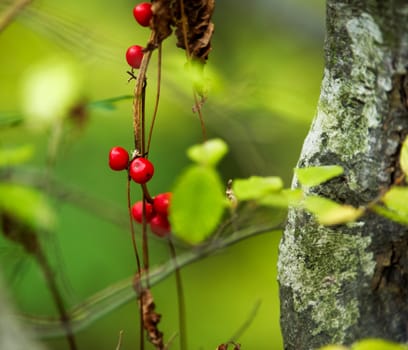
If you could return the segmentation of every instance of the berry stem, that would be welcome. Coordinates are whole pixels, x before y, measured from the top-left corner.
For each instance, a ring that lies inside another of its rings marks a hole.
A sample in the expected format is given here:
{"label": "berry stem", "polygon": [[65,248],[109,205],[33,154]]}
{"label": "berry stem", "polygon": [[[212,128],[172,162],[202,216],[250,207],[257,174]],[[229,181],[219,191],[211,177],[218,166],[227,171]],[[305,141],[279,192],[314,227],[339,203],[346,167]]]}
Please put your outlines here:
{"label": "berry stem", "polygon": [[[136,261],[137,271],[136,279],[140,279],[141,277],[141,266],[140,259],[135,238],[135,232],[133,223],[131,203],[131,193],[130,189],[131,179],[128,175],[127,184],[127,200],[128,212],[130,227],[132,244]],[[139,330],[140,342],[139,346],[140,350],[145,350],[144,337],[144,328],[143,315],[143,311],[141,307],[139,307]],[[141,281],[136,280],[135,285],[136,287]]]}
{"label": "berry stem", "polygon": [[145,212],[146,208],[145,205],[147,201],[147,199],[144,193],[143,194],[143,212],[142,219],[143,217],[142,226],[142,239],[143,261],[143,268],[146,275],[146,280],[147,288],[149,288],[149,256],[148,243],[147,226],[147,222]]}
{"label": "berry stem", "polygon": [[178,305],[179,327],[179,338],[180,350],[186,350],[187,348],[186,312],[185,304],[185,300],[183,287],[180,267],[177,262],[177,255],[176,250],[171,238],[171,233],[168,237],[168,240],[171,258],[173,260],[176,283],[177,296],[178,300]]}
{"label": "berry stem", "polygon": [[134,252],[134,253],[136,260],[137,271],[140,276],[141,270],[141,266],[140,259],[139,255],[135,238],[135,232],[133,223],[131,198],[130,189],[130,185],[131,181],[130,177],[128,177],[127,184],[127,204],[128,208],[129,220],[131,235],[132,245]]}

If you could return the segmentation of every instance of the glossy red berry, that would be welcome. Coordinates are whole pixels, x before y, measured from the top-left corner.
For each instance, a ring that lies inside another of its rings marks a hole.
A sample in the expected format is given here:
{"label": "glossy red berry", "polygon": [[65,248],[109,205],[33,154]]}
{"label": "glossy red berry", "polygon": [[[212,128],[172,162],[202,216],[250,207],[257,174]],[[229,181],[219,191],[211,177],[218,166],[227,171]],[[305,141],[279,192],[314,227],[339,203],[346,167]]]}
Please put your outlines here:
{"label": "glossy red berry", "polygon": [[171,192],[167,192],[165,193],[161,193],[154,197],[153,201],[153,205],[155,212],[159,214],[164,216],[168,216],[169,214],[169,208],[171,196]]}
{"label": "glossy red berry", "polygon": [[131,67],[136,69],[140,68],[141,63],[143,58],[143,49],[142,47],[138,45],[134,45],[134,46],[129,47],[126,53],[126,60],[127,62]]}
{"label": "glossy red berry", "polygon": [[129,170],[129,174],[130,176],[136,183],[143,184],[149,181],[152,177],[154,173],[154,167],[152,163],[147,159],[142,157],[138,157],[140,158],[136,158],[130,163]]}
{"label": "glossy red berry", "polygon": [[146,27],[150,25],[149,24],[153,14],[152,15],[151,3],[145,2],[139,4],[134,7],[133,12],[134,17],[138,23],[142,26]]}
{"label": "glossy red berry", "polygon": [[109,165],[112,170],[118,171],[126,169],[128,166],[129,160],[129,156],[128,151],[121,147],[117,146],[111,149],[109,153]]}
{"label": "glossy red berry", "polygon": [[155,234],[160,237],[163,237],[170,233],[171,229],[170,222],[169,222],[167,217],[159,214],[156,214],[150,221],[150,225],[151,231]]}
{"label": "glossy red berry", "polygon": [[[132,207],[132,215],[135,221],[142,223],[143,221],[143,201],[137,201]],[[149,203],[145,202],[145,212],[146,222],[150,222],[155,213],[154,214],[153,206]]]}

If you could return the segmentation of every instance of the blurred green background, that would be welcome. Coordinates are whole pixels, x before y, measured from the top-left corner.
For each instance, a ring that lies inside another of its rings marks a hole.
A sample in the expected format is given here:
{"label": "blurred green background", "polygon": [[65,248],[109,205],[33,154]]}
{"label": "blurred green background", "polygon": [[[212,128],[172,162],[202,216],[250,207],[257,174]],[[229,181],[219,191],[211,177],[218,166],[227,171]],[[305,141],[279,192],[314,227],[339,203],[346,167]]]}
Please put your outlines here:
{"label": "blurred green background", "polygon": [[[248,1],[219,0],[213,18],[216,28],[212,43],[213,47],[207,67],[209,94],[203,110],[209,137],[221,137],[230,145],[230,152],[221,165],[223,179],[260,175],[280,175],[289,187],[293,169],[315,110],[323,68],[324,4],[323,0],[303,1],[256,0]],[[80,69],[81,95],[89,102],[132,94],[134,83],[129,82],[124,54],[128,46],[146,43],[150,31],[137,25],[131,11],[135,3],[128,1],[80,1],[61,2],[37,0],[0,34],[0,149],[27,144],[35,145],[35,155],[23,168],[23,172],[46,169],[50,153],[51,131],[46,128],[34,129],[27,122],[11,125],[3,122],[25,114],[24,89],[34,67],[45,67],[53,60],[72,62]],[[112,172],[107,165],[107,153],[112,146],[132,147],[132,100],[125,100],[115,104],[116,109],[90,108],[83,124],[71,123],[64,128],[55,163],[49,168],[53,178],[70,191],[83,194],[82,205],[66,198],[52,201],[57,217],[57,229],[44,241],[69,304],[76,305],[98,291],[121,279],[131,276],[135,269],[134,258],[126,223],[126,175]],[[184,268],[182,272],[186,294],[189,349],[212,349],[226,341],[247,321],[258,301],[260,306],[249,327],[239,340],[243,349],[283,349],[279,327],[279,305],[276,269],[279,234],[265,234],[247,240]],[[184,70],[185,54],[175,47],[175,39],[171,37],[164,42],[160,107],[150,155],[156,167],[156,174],[149,186],[153,194],[171,190],[176,178],[189,162],[184,153],[187,147],[202,140],[198,117],[191,111],[193,103],[190,84]],[[24,312],[41,315],[56,314],[41,275],[34,263],[17,249],[0,237],[0,260],[17,307]],[[138,348],[138,318],[136,302],[128,302],[97,321],[77,336],[80,349],[115,349],[120,331],[124,331],[122,350]],[[167,340],[177,332],[177,310],[174,278],[170,277],[153,288],[158,310],[163,316],[161,326]],[[157,265],[169,259],[168,247],[161,240],[151,240],[151,265]],[[154,54],[148,77],[147,112],[151,114],[155,94],[157,58]],[[67,349],[64,339],[46,340],[50,349]],[[104,209],[117,218],[116,222],[103,213]],[[11,1],[0,1],[2,12]],[[135,201],[141,197],[138,189],[133,191]],[[170,349],[179,348],[176,340]]]}

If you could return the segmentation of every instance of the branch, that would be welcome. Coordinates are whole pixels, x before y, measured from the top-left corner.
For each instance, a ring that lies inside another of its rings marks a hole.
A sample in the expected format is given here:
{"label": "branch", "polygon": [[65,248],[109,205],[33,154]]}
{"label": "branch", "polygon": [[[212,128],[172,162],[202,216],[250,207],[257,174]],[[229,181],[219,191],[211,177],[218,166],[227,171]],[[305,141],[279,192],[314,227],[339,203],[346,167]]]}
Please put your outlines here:
{"label": "branch", "polygon": [[[85,329],[102,317],[126,303],[135,299],[135,292],[133,287],[134,281],[134,276],[118,282],[93,295],[84,302],[72,308],[68,313],[70,316],[72,329],[74,333]],[[276,226],[267,225],[257,227],[244,229],[237,231],[227,238],[214,240],[206,245],[198,247],[177,257],[177,265],[173,258],[161,265],[151,270],[148,276],[143,276],[142,281],[143,283],[148,277],[150,285],[155,285],[166,278],[173,273],[176,266],[181,268],[206,257],[246,239],[262,234],[269,233],[278,233],[281,228]],[[33,329],[41,338],[49,338],[62,336],[65,334],[59,320],[51,317],[43,316],[21,315],[22,321]]]}

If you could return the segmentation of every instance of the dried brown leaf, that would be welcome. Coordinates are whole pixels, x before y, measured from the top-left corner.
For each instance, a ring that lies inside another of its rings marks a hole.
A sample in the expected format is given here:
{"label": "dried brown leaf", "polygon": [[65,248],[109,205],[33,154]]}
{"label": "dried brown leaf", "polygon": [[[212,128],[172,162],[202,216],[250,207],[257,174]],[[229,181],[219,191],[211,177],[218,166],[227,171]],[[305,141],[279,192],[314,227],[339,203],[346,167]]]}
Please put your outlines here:
{"label": "dried brown leaf", "polygon": [[166,348],[163,341],[163,334],[158,328],[158,324],[162,316],[155,311],[155,305],[153,297],[150,290],[146,288],[144,288],[139,296],[139,303],[141,304],[143,317],[143,325],[147,332],[147,336],[149,341],[155,346],[157,350],[162,350]]}
{"label": "dried brown leaf", "polygon": [[176,26],[177,46],[186,50],[188,54],[192,59],[197,60],[203,63],[208,59],[208,56],[211,49],[211,40],[214,30],[214,25],[211,19],[215,5],[215,0],[205,0],[187,1],[182,0],[177,1],[178,5],[174,7],[174,13],[176,20]]}

